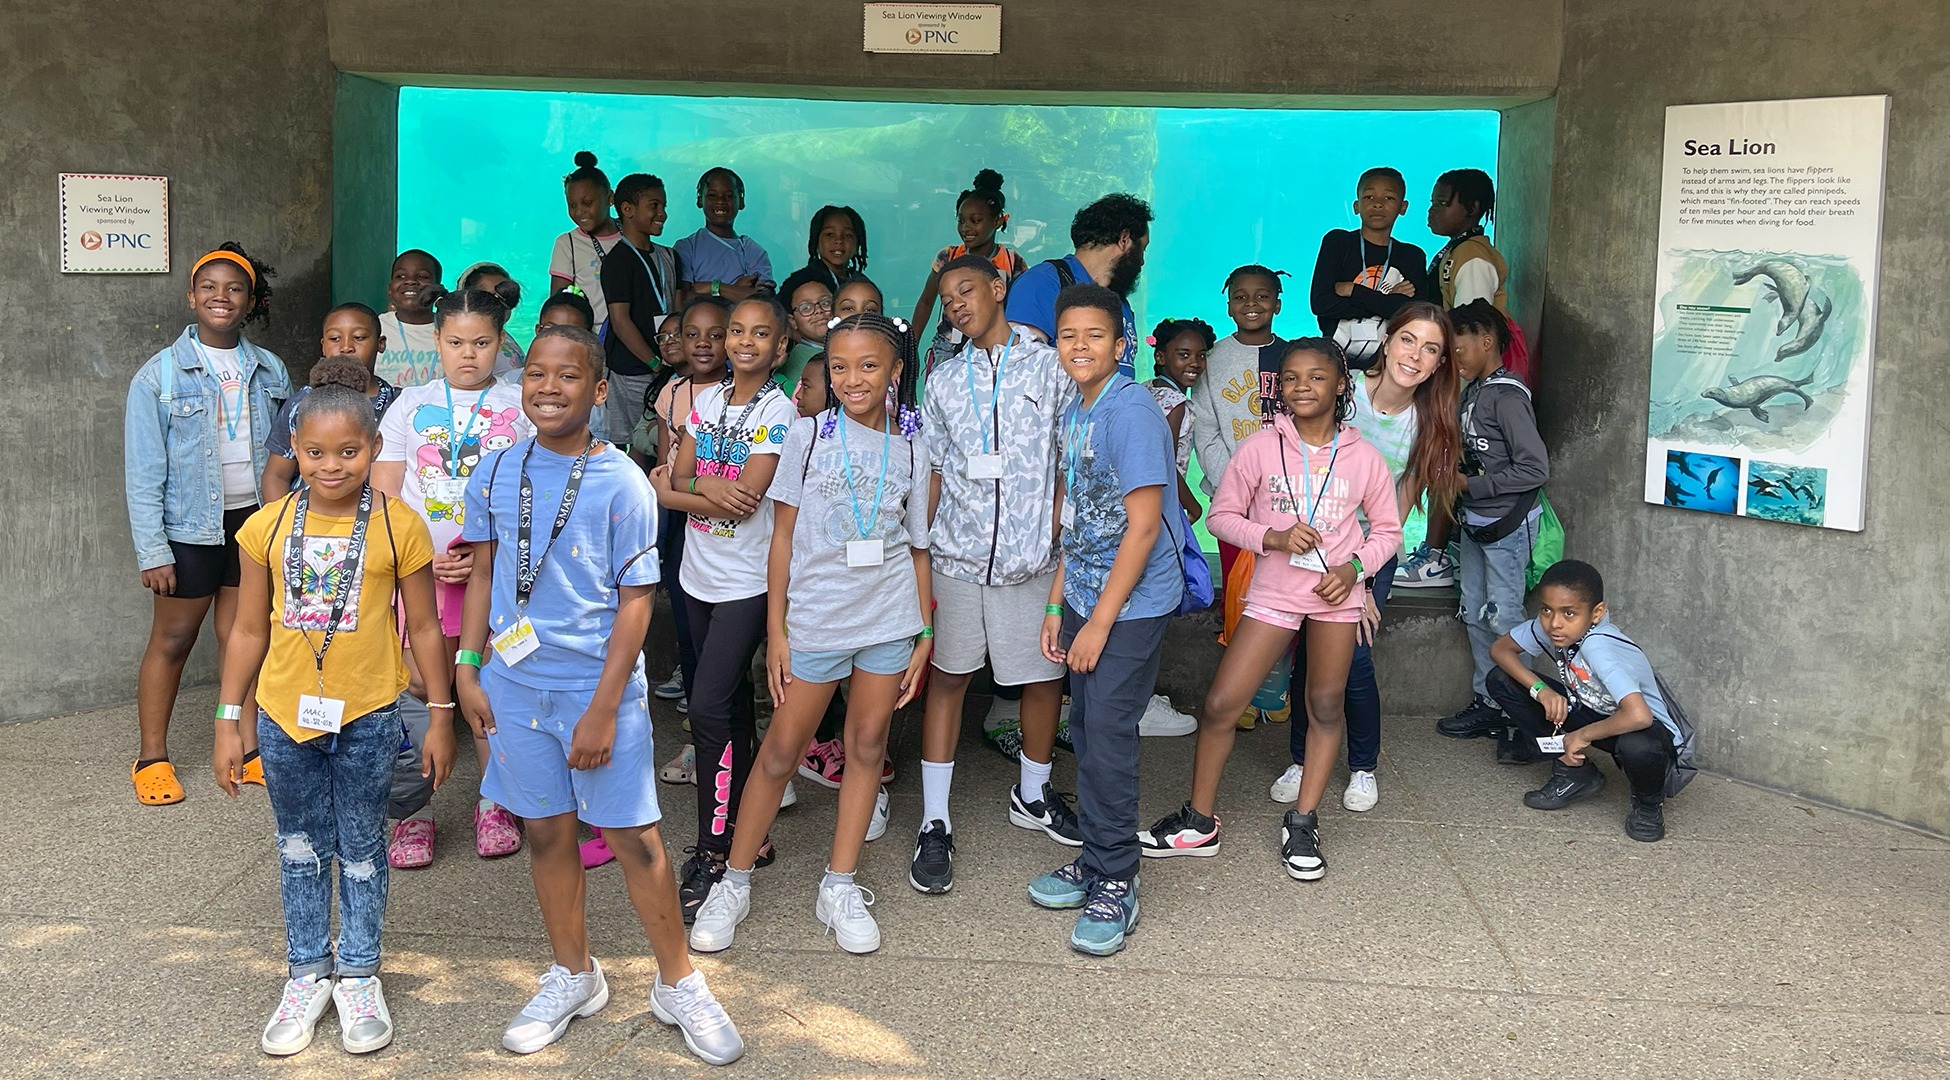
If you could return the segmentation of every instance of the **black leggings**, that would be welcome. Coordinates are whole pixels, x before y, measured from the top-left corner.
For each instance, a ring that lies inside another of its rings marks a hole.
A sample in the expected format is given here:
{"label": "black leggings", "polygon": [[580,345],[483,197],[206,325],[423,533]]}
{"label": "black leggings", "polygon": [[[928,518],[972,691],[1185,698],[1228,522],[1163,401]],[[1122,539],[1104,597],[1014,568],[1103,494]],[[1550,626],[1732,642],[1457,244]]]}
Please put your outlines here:
{"label": "black leggings", "polygon": [[698,812],[697,846],[701,851],[729,855],[740,800],[753,763],[756,735],[753,682],[750,675],[751,665],[766,628],[768,597],[761,595],[717,604],[686,597],[697,662],[688,705],[695,753]]}

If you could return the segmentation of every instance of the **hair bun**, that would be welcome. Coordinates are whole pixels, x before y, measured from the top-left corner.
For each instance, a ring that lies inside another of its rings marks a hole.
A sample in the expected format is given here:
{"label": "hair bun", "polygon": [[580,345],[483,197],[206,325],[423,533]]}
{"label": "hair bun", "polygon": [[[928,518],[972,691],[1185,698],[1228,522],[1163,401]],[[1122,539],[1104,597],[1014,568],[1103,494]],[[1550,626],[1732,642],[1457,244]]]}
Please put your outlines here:
{"label": "hair bun", "polygon": [[984,168],[979,171],[974,178],[972,186],[975,190],[984,191],[1001,191],[1004,177],[999,172],[992,169]]}
{"label": "hair bun", "polygon": [[597,156],[592,152],[584,150],[576,153],[573,160],[578,167],[587,168],[593,168],[597,166],[598,162]]}

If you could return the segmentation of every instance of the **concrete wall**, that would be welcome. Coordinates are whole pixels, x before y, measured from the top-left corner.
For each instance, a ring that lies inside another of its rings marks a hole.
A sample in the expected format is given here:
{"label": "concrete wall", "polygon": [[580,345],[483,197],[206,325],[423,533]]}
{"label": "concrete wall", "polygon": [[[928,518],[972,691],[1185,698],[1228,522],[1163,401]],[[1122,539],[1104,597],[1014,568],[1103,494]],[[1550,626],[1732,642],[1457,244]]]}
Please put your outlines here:
{"label": "concrete wall", "polygon": [[[1783,0],[1757,20],[1755,10],[1674,0],[1567,0],[1556,137],[1539,408],[1554,455],[1553,498],[1571,519],[1570,550],[1606,571],[1616,612],[1685,694],[1703,731],[1705,763],[1733,775],[1942,830],[1950,828],[1945,663],[1950,656],[1950,550],[1943,533],[1950,470],[1942,417],[1950,392],[1943,267],[1950,262],[1950,153],[1945,146],[1950,78],[1944,52],[1950,16],[1941,0],[1891,0],[1865,5]],[[1877,93],[1893,94],[1866,531],[1854,535],[1656,507],[1641,502],[1664,106],[1671,104]]]}
{"label": "concrete wall", "polygon": [[1274,104],[1266,96],[1322,95],[1401,106],[1403,96],[1509,104],[1550,94],[1557,75],[1561,4],[1556,0],[1459,0],[1444,7],[1440,29],[1430,26],[1428,8],[1410,4],[1354,4],[1338,0],[1017,0],[1005,4],[1001,56],[868,55],[862,51],[862,5],[854,0],[724,0],[707,4],[654,0],[580,0],[572,9],[471,0],[437,0],[413,9],[424,18],[403,17],[401,6],[382,0],[328,0],[331,59],[340,70],[373,75],[444,75],[463,85],[586,80],[608,88],[710,87],[713,93],[796,94],[828,88],[850,98],[881,87],[912,101],[916,92],[943,91],[958,101],[1108,95],[1130,104],[1134,93],[1165,96],[1145,104],[1187,104],[1186,95],[1232,95],[1247,104]]}
{"label": "concrete wall", "polygon": [[[95,33],[107,9],[82,2],[9,3],[0,47],[0,174],[5,176],[6,261],[0,268],[0,363],[9,389],[0,399],[0,440],[8,465],[0,474],[0,720],[41,716],[131,699],[136,661],[148,635],[150,604],[135,570],[123,496],[121,423],[128,380],[139,365],[178,333],[187,320],[187,267],[197,254],[225,239],[236,239],[278,268],[272,325],[252,335],[284,356],[309,363],[329,276],[331,86],[322,10],[299,4],[196,7],[153,0],[115,4],[116,33]],[[172,266],[170,275],[60,275],[57,172],[112,171],[170,176]],[[210,674],[207,646],[196,671]]]}

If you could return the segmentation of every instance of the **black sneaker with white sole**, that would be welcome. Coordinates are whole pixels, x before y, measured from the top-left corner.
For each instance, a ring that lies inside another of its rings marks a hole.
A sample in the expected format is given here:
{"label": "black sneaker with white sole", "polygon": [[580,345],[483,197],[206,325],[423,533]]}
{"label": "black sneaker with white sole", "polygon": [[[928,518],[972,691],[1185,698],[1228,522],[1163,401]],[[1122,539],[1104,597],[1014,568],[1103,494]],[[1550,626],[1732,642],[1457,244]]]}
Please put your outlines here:
{"label": "black sneaker with white sole", "polygon": [[1578,766],[1566,765],[1561,760],[1553,763],[1551,778],[1540,788],[1523,795],[1523,803],[1530,808],[1549,811],[1559,810],[1577,801],[1597,794],[1604,786],[1604,777],[1595,764],[1588,761]]}
{"label": "black sneaker with white sole", "polygon": [[1082,847],[1083,841],[1075,810],[1071,805],[1072,796],[1067,793],[1059,792],[1046,782],[1037,801],[1025,803],[1019,785],[1012,786],[1010,800],[1009,821],[1020,828],[1044,832],[1052,840],[1069,847]]}
{"label": "black sneaker with white sole", "polygon": [[1138,837],[1141,854],[1146,857],[1158,858],[1178,856],[1208,857],[1216,854],[1220,848],[1219,833],[1220,822],[1215,815],[1209,816],[1198,813],[1188,802],[1179,809],[1161,819],[1148,830],[1139,830]]}
{"label": "black sneaker with white sole", "polygon": [[1281,836],[1281,860],[1286,871],[1294,880],[1313,881],[1324,877],[1326,865],[1320,848],[1316,814],[1290,810],[1285,813]]}
{"label": "black sneaker with white sole", "polygon": [[1469,705],[1449,716],[1439,719],[1436,723],[1437,730],[1442,736],[1459,739],[1468,739],[1498,736],[1511,722],[1499,706],[1482,698],[1473,698]]}
{"label": "black sneaker with white sole", "polygon": [[919,834],[910,869],[910,884],[916,891],[926,894],[946,894],[953,888],[953,862],[955,847],[952,835],[944,821],[935,819]]}
{"label": "black sneaker with white sole", "polygon": [[725,856],[703,851],[695,847],[685,849],[690,855],[679,872],[679,884],[680,906],[683,924],[689,925],[694,921],[697,911],[712,888],[723,876],[726,865]]}

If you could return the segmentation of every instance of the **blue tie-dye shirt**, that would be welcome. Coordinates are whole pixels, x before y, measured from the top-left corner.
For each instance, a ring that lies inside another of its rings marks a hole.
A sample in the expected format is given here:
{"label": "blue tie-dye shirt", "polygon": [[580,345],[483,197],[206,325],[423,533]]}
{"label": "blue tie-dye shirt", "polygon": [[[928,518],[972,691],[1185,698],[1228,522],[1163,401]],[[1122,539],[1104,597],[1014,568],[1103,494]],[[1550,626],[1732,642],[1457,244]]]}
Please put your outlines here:
{"label": "blue tie-dye shirt", "polygon": [[1095,608],[1130,523],[1122,500],[1132,491],[1145,487],[1161,487],[1159,530],[1143,573],[1117,618],[1121,621],[1174,614],[1184,586],[1171,529],[1163,519],[1163,509],[1174,507],[1176,472],[1173,438],[1161,409],[1150,392],[1121,374],[1113,376],[1092,407],[1074,403],[1066,414],[1063,432],[1070,524],[1063,530],[1064,600],[1087,618]]}

